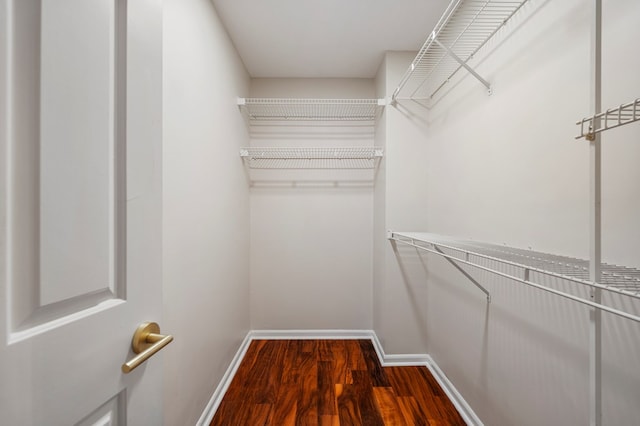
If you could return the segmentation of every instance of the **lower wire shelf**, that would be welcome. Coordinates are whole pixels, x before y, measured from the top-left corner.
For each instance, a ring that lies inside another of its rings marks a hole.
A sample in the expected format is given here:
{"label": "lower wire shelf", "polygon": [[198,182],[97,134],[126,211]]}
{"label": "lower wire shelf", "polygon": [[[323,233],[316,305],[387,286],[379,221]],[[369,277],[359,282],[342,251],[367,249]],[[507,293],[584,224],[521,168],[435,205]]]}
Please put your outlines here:
{"label": "lower wire shelf", "polygon": [[[388,235],[389,240],[404,244],[444,257],[455,264],[466,264],[554,294],[640,323],[640,316],[550,287],[546,282],[550,276],[556,278],[630,297],[640,299],[640,270],[622,266],[602,264],[602,279],[600,283],[589,282],[589,262],[585,260],[486,243],[462,240],[434,234],[418,232],[398,232],[390,231]],[[484,292],[489,293],[476,283]]]}
{"label": "lower wire shelf", "polygon": [[383,150],[375,147],[248,147],[240,149],[240,155],[251,169],[375,169],[383,155]]}

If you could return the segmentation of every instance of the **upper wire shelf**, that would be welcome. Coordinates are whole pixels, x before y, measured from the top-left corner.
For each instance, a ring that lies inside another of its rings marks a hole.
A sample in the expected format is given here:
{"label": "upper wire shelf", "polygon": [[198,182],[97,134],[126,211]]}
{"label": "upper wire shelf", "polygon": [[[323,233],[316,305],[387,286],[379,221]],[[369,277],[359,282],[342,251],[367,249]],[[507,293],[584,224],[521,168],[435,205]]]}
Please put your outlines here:
{"label": "upper wire shelf", "polygon": [[490,83],[480,76],[468,63],[473,57],[487,42],[522,6],[528,0],[452,0],[399,83],[392,96],[393,100],[405,98],[416,99],[430,99],[463,67],[491,91]]}
{"label": "upper wire shelf", "polygon": [[447,258],[455,264],[460,263],[466,264],[522,283],[625,318],[640,322],[640,316],[550,287],[548,278],[553,277],[627,296],[640,299],[640,270],[622,266],[602,264],[601,282],[595,283],[589,280],[589,262],[585,260],[473,241],[467,241],[426,233],[390,232],[389,239]]}
{"label": "upper wire shelf", "polygon": [[373,147],[249,147],[240,149],[240,155],[251,169],[374,169],[383,155],[383,150]]}
{"label": "upper wire shelf", "polygon": [[588,140],[593,140],[595,134],[614,128],[640,120],[640,97],[634,101],[595,115],[595,116],[584,118],[576,123],[580,128],[580,134],[574,138],[577,139],[584,137]]}
{"label": "upper wire shelf", "polygon": [[297,99],[275,98],[238,98],[238,106],[245,111],[250,122],[255,121],[375,121],[378,109],[386,104],[385,99]]}

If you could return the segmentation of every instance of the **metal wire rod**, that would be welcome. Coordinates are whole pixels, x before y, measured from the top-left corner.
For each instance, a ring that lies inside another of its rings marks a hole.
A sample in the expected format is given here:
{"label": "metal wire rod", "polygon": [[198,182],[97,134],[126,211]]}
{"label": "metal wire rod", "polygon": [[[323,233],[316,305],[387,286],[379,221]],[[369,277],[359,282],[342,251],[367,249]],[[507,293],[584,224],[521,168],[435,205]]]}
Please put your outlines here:
{"label": "metal wire rod", "polygon": [[375,147],[248,147],[240,149],[240,155],[247,163],[249,168],[258,169],[371,169],[376,167],[383,154],[383,150]]}
{"label": "metal wire rod", "polygon": [[392,99],[395,100],[412,76],[417,64],[421,63],[423,58],[429,51],[429,49],[433,42],[433,40],[451,18],[452,14],[456,11],[463,0],[452,0],[436,25],[436,26],[423,45],[408,69],[403,76],[399,84],[392,94]]}
{"label": "metal wire rod", "polygon": [[[487,267],[478,264],[464,259],[460,259],[454,256],[416,244],[412,237],[396,233],[392,233],[389,239],[422,250],[429,252],[456,262],[462,263],[527,285],[580,303],[598,309],[611,313],[618,316],[638,322],[640,322],[640,316],[632,314],[598,303],[593,302],[574,295],[535,283],[527,279],[530,275],[530,271],[546,273],[546,271],[537,270],[523,265],[512,264],[525,269],[524,275],[525,279]],[[446,246],[440,243],[431,242],[421,241],[434,247],[443,247],[455,250],[462,251],[462,250]],[[599,287],[597,284],[583,282],[580,280],[576,280],[571,277],[557,276],[557,277],[584,284]],[[473,253],[472,255],[490,259],[490,257]],[[494,258],[493,260],[500,262],[502,260]],[[406,240],[401,238],[407,238],[411,241]],[[502,262],[506,264],[511,262]]]}
{"label": "metal wire rod", "polygon": [[480,76],[474,69],[470,67],[467,63],[469,59],[463,60],[450,49],[441,43],[436,39],[436,43],[441,47],[455,60],[478,80],[488,89],[491,89],[490,83]]}
{"label": "metal wire rod", "polygon": [[[570,265],[581,268],[569,270],[573,275],[558,273],[557,270],[550,270],[553,265],[552,261],[540,258],[544,263],[544,268],[531,265],[527,265],[509,260],[505,258],[507,256],[500,257],[479,252],[478,249],[485,248],[501,254],[499,249],[484,243],[471,244],[467,242],[454,240],[443,237],[430,234],[417,234],[426,236],[422,239],[412,234],[392,233],[394,235],[415,241],[419,241],[431,245],[437,244],[439,247],[465,254],[465,256],[474,256],[483,259],[523,269],[529,269],[534,272],[553,277],[574,282],[580,284],[613,292],[633,297],[638,297],[638,293],[632,293],[607,285],[600,283],[595,283],[586,279],[579,278],[582,276],[588,276],[588,271],[584,271],[582,264],[586,262],[578,259],[572,259],[582,265]],[[452,243],[465,247],[472,247],[470,248],[455,247]],[[636,290],[640,290],[640,279],[638,283]],[[565,257],[553,256],[554,258],[569,259]],[[618,267],[618,269],[626,270],[631,269]],[[522,250],[516,249],[509,249],[517,252]],[[612,269],[613,265],[604,265]]]}
{"label": "metal wire rod", "polygon": [[[553,269],[563,275],[569,274],[576,278],[585,277],[584,281],[588,281],[589,271],[589,262],[571,258],[556,256],[558,259],[562,259],[565,263],[555,261],[526,255],[519,253],[508,253],[494,248],[486,247],[487,250],[495,251],[514,259],[518,257],[524,257],[525,259],[534,260],[542,266],[546,266],[549,269]],[[631,281],[635,282],[636,295],[640,288],[640,271],[633,270],[629,268],[619,267],[603,264],[601,282],[606,287],[614,286],[620,288],[619,282],[627,284]],[[519,250],[514,249],[512,250],[519,252]]]}
{"label": "metal wire rod", "polygon": [[[450,258],[440,249],[436,246],[433,247],[438,253],[446,258],[451,264],[477,287],[483,292],[485,293],[487,298],[487,302],[490,303],[491,301],[491,297],[490,292],[456,263],[456,261]],[[412,244],[414,247],[418,247],[416,245]]]}

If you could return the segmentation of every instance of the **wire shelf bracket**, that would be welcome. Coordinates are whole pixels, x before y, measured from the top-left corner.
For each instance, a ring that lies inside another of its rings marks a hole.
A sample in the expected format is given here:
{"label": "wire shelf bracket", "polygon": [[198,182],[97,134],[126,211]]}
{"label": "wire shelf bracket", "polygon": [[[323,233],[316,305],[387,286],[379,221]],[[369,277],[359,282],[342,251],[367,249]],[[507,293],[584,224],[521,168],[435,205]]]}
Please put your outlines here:
{"label": "wire shelf bracket", "polygon": [[240,149],[240,155],[250,169],[375,169],[383,155],[383,150],[375,147],[248,147]]}
{"label": "wire shelf bracket", "polygon": [[584,138],[588,140],[594,140],[596,134],[611,129],[640,120],[640,97],[634,101],[605,111],[578,121],[576,123],[580,128],[580,132],[574,139]]}
{"label": "wire shelf bracket", "polygon": [[[640,316],[597,302],[550,287],[542,277],[554,277],[592,288],[619,294],[640,300],[640,270],[622,266],[601,264],[601,282],[596,283],[589,280],[589,262],[585,260],[473,241],[466,241],[428,233],[404,232],[388,231],[387,239],[443,257],[453,262],[468,265],[589,306],[640,323]],[[495,265],[507,266],[508,273],[498,269]],[[480,288],[489,296],[489,292],[484,287]]]}
{"label": "wire shelf bracket", "polygon": [[481,76],[470,66],[469,62],[474,56],[509,20],[528,0],[452,0],[405,73],[391,98],[393,102],[400,99],[428,100],[433,98],[451,79],[460,69],[464,68],[487,88],[489,95],[492,90],[489,82]]}

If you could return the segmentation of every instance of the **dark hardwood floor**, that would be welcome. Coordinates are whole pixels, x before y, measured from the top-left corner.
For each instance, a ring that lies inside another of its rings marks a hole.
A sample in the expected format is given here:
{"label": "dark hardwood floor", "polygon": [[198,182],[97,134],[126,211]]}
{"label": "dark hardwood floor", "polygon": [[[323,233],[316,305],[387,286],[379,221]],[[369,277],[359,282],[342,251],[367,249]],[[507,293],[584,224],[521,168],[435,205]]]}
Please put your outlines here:
{"label": "dark hardwood floor", "polygon": [[252,342],[211,423],[215,426],[226,425],[362,425],[366,426],[385,425],[465,425],[463,420],[426,367],[381,367],[372,344],[369,340],[257,340]]}

